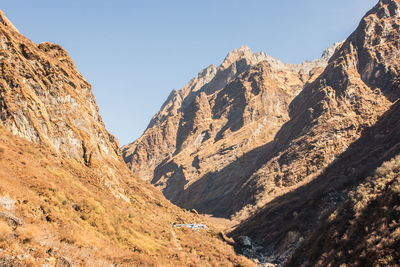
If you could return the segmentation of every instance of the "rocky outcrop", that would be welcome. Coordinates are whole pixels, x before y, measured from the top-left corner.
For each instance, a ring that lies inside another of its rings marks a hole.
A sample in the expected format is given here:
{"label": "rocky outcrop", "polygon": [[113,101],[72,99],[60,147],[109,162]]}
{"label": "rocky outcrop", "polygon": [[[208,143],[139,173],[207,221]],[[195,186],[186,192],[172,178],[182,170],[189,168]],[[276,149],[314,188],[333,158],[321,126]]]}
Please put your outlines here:
{"label": "rocky outcrop", "polygon": [[13,134],[34,142],[48,145],[56,151],[81,161],[89,166],[95,161],[115,161],[120,155],[118,143],[114,137],[106,131],[97,106],[91,90],[91,86],[76,69],[73,62],[66,51],[58,45],[47,43],[35,44],[19,33],[4,15],[0,13],[0,124],[10,130]]}
{"label": "rocky outcrop", "polygon": [[122,166],[120,150],[117,139],[106,130],[91,90],[91,86],[78,71],[68,53],[59,45],[48,43],[35,44],[24,36],[20,34],[4,15],[0,12],[0,124],[6,128],[15,135],[26,139],[32,142],[44,145],[52,149],[54,153],[63,155],[68,158],[72,158],[92,168],[101,170],[104,182],[118,199],[125,194],[119,185],[121,181],[115,171],[116,166]]}
{"label": "rocky outcrop", "polygon": [[327,63],[328,55],[334,51],[335,46],[326,51],[321,59],[299,65],[285,64],[261,52],[253,54],[248,47],[236,49],[229,53],[222,64],[217,68],[212,65],[200,72],[197,78],[192,79],[185,87],[178,91],[174,90],[160,110],[153,118],[143,136],[133,143],[123,148],[123,157],[134,173],[160,187],[167,198],[186,208],[194,208],[203,212],[213,213],[222,216],[229,216],[235,210],[231,204],[232,195],[246,180],[246,173],[254,170],[260,163],[261,151],[253,151],[254,149],[272,141],[275,135],[284,123],[289,120],[289,105],[292,100],[303,88],[305,84],[315,79]]}

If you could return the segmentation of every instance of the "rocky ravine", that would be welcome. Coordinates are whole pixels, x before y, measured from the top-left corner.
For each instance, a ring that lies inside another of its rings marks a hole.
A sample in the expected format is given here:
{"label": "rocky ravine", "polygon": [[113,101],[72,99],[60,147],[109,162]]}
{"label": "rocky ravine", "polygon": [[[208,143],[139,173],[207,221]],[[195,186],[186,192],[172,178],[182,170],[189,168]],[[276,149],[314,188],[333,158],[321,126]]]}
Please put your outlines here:
{"label": "rocky ravine", "polygon": [[[199,93],[186,104],[178,91],[169,101],[175,109],[162,109],[156,116],[162,116],[161,124],[152,123],[141,138],[124,148],[125,160],[134,172],[149,168],[145,177],[161,187],[168,198],[185,208],[195,208],[200,211],[221,216],[245,219],[231,234],[237,240],[249,240],[242,236],[249,236],[254,243],[246,253],[262,260],[283,264],[295,255],[289,263],[295,266],[306,264],[324,266],[337,263],[399,265],[395,248],[398,243],[398,220],[394,220],[399,203],[397,155],[399,139],[396,133],[398,110],[400,58],[400,17],[399,0],[380,0],[376,6],[366,14],[357,28],[336,50],[325,67],[308,71],[279,63],[268,58],[233,78],[224,88],[215,91],[206,85],[203,94]],[[379,222],[367,217],[369,212],[383,216]],[[335,255],[342,243],[346,247]],[[163,141],[168,132],[169,142]],[[389,215],[381,212],[390,209]],[[325,229],[330,234],[323,237]],[[360,227],[351,226],[359,222]],[[361,252],[359,258],[354,251]],[[159,150],[165,144],[163,152]]]}
{"label": "rocky ravine", "polygon": [[298,93],[302,91],[304,85],[314,80],[322,71],[337,45],[326,50],[321,59],[297,65],[283,63],[261,52],[253,54],[248,47],[242,47],[229,53],[222,64],[217,68],[212,65],[203,70],[182,89],[173,91],[158,113],[154,116],[143,136],[131,144],[123,147],[123,157],[134,173],[161,188],[165,196],[173,202],[185,208],[194,208],[202,212],[211,213],[220,216],[228,216],[239,210],[242,204],[232,206],[232,198],[247,179],[247,175],[257,169],[262,162],[263,153],[262,149],[265,144],[271,142],[282,125],[289,120],[289,104]]}

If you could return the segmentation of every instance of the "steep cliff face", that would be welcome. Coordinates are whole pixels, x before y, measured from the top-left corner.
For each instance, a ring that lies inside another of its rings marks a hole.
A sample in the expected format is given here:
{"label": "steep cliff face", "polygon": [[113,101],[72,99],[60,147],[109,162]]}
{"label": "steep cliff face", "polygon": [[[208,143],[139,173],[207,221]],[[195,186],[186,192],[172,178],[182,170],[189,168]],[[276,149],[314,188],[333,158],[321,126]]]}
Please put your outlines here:
{"label": "steep cliff face", "polygon": [[[298,266],[303,264],[317,266],[337,265],[344,264],[365,266],[372,265],[395,266],[400,264],[400,253],[398,249],[400,244],[400,223],[398,219],[400,215],[400,157],[399,153],[400,143],[400,103],[396,102],[379,120],[377,124],[366,131],[362,138],[352,145],[346,156],[342,156],[342,166],[353,168],[353,174],[344,174],[340,180],[347,180],[347,184],[356,180],[356,187],[346,194],[346,200],[335,209],[327,209],[322,215],[317,228],[305,241],[301,243],[289,265]],[[332,179],[330,188],[325,188],[325,192],[330,191],[330,196],[334,196],[335,192],[342,192],[345,186],[338,186],[338,182]]]}
{"label": "steep cliff face", "polygon": [[90,85],[75,68],[74,64],[66,51],[58,45],[47,43],[35,44],[17,32],[14,26],[5,18],[4,14],[0,12],[0,55],[1,59],[0,123],[14,134],[34,142],[51,146],[54,150],[79,160],[90,166],[95,161],[114,160],[120,156],[117,140],[106,131],[93,96]]}
{"label": "steep cliff face", "polygon": [[[173,90],[168,98],[159,111],[152,119],[144,135],[134,143],[123,148],[126,161],[133,170],[144,179],[149,180],[153,180],[153,173],[155,168],[168,157],[177,153],[185,147],[188,142],[186,140],[191,133],[193,125],[192,118],[196,112],[193,108],[198,101],[208,102],[208,96],[222,89],[231,81],[240,74],[254,65],[266,59],[267,55],[260,53],[253,54],[248,47],[244,47],[234,50],[228,54],[223,63],[218,68],[212,65],[203,70],[184,87],[179,91]],[[201,107],[207,109],[208,105]],[[205,110],[209,114],[210,110]],[[201,143],[201,137],[198,142]]]}
{"label": "steep cliff face", "polygon": [[123,193],[118,185],[120,181],[115,172],[115,166],[122,166],[120,160],[121,154],[117,140],[106,130],[91,90],[91,86],[77,70],[67,52],[61,47],[55,44],[47,43],[35,44],[19,33],[4,15],[0,12],[0,125],[2,125],[15,135],[36,143],[47,146],[57,153],[76,160],[94,168],[100,168],[105,182],[117,197]]}
{"label": "steep cliff face", "polygon": [[296,187],[313,179],[339,155],[347,149],[349,145],[360,137],[363,130],[375,124],[380,116],[391,107],[392,103],[397,100],[399,93],[398,88],[399,60],[399,33],[398,2],[392,1],[386,3],[381,2],[364,17],[355,31],[341,46],[330,60],[328,65],[320,77],[308,85],[304,89],[293,101],[290,105],[290,119],[280,130],[275,139],[270,150],[265,151],[267,159],[261,168],[255,171],[247,181],[246,188],[248,196],[258,192],[253,202],[261,206],[281,193],[268,192],[272,190],[291,188]]}
{"label": "steep cliff face", "polygon": [[252,262],[235,254],[232,248],[218,238],[213,229],[197,231],[172,227],[172,223],[201,223],[203,218],[184,211],[168,202],[157,189],[133,176],[122,160],[117,141],[106,130],[100,116],[89,83],[79,74],[67,53],[58,45],[47,43],[37,45],[20,34],[0,11],[0,252],[0,266],[180,266],[188,264],[225,266],[244,265],[254,266]]}
{"label": "steep cliff face", "polygon": [[[319,266],[347,264],[364,265],[398,265],[398,255],[394,248],[398,243],[397,233],[398,223],[391,221],[399,205],[397,157],[399,152],[398,112],[400,57],[400,16],[399,1],[381,1],[364,17],[355,31],[333,55],[323,73],[294,99],[290,106],[291,119],[285,124],[277,135],[265,163],[251,176],[239,194],[256,195],[250,202],[261,208],[258,212],[240,225],[231,235],[235,236],[248,235],[265,248],[265,256],[271,261],[282,263],[295,253],[290,266],[298,266],[302,264]],[[250,212],[255,210],[248,205]],[[389,211],[383,215],[383,210]],[[297,246],[301,248],[295,252]],[[245,209],[240,212],[244,215]]]}
{"label": "steep cliff face", "polygon": [[321,59],[313,62],[307,62],[299,65],[285,64],[263,53],[252,53],[248,47],[242,47],[229,53],[223,63],[217,68],[212,65],[199,73],[198,77],[189,82],[185,87],[178,91],[174,90],[159,112],[153,118],[143,136],[133,143],[123,148],[123,155],[129,167],[141,177],[160,187],[167,198],[186,208],[195,208],[201,211],[226,216],[232,213],[231,197],[246,180],[245,173],[254,170],[260,163],[261,154],[254,150],[250,157],[247,153],[273,140],[276,133],[285,122],[289,120],[289,105],[293,98],[302,90],[304,85],[316,78],[323,68],[337,44],[327,51]]}

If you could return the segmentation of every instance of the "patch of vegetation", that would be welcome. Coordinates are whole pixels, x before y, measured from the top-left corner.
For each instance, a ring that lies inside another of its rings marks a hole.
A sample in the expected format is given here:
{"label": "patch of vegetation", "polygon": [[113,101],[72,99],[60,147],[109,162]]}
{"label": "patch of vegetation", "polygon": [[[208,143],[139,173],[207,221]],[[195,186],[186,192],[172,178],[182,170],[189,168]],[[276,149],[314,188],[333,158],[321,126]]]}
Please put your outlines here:
{"label": "patch of vegetation", "polygon": [[356,266],[399,266],[400,260],[400,156],[396,156],[392,160],[385,162],[370,176],[361,183],[350,195],[350,199],[342,204],[300,248],[293,258],[291,264],[296,266],[296,259],[307,256],[309,265],[327,266],[333,264],[338,266],[342,264]]}

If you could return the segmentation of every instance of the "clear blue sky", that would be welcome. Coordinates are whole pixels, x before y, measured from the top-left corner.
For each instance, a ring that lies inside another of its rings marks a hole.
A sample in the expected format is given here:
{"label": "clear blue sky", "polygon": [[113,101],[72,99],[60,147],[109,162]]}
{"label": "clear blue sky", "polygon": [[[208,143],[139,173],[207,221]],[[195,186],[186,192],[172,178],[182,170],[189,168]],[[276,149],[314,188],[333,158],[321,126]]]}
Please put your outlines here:
{"label": "clear blue sky", "polygon": [[71,55],[79,70],[91,84],[104,121],[108,130],[116,135],[122,145],[132,142],[142,134],[151,118],[158,110],[173,88],[181,88],[203,68],[211,64],[219,65],[228,52],[236,47],[247,45],[254,51],[263,51],[285,62],[295,63],[320,57],[323,50],[335,42],[345,39],[356,27],[362,17],[379,0],[250,0],[246,1],[228,0],[144,0],[140,1],[116,0],[71,0],[65,1],[35,0],[2,1],[0,8],[21,32],[35,42],[49,41],[62,45]]}

